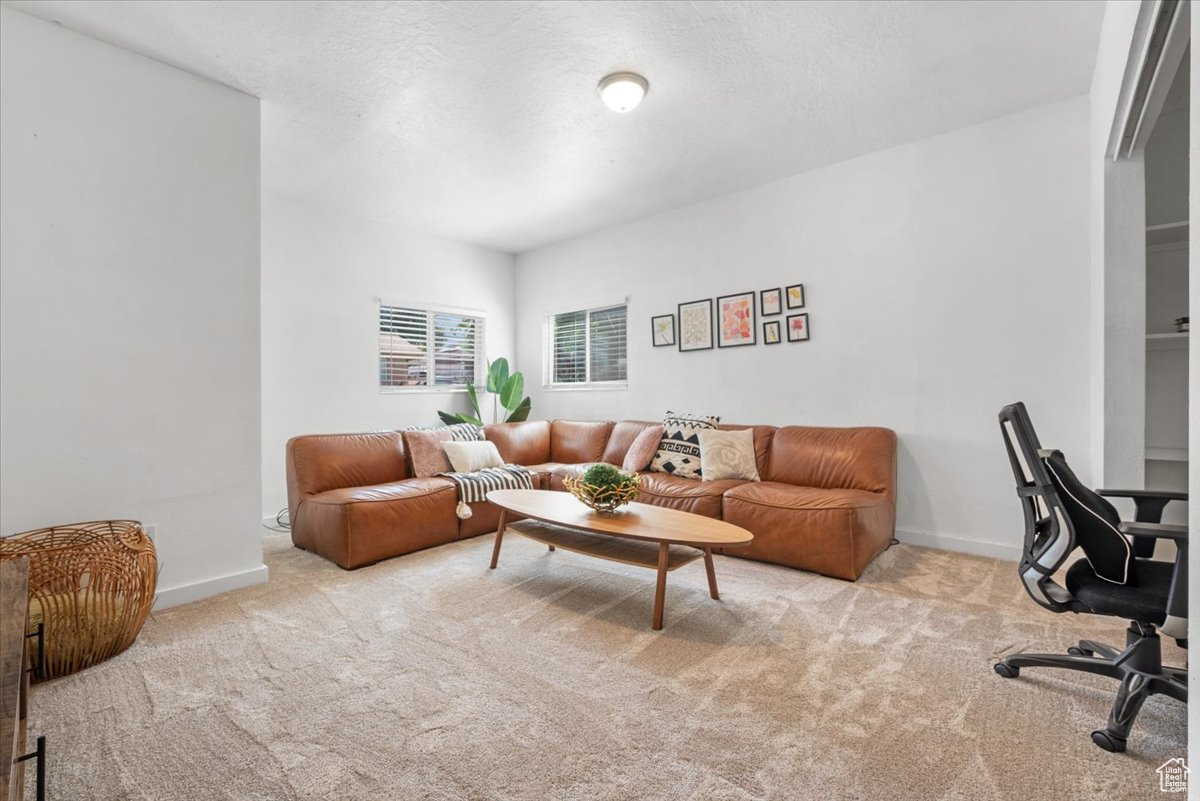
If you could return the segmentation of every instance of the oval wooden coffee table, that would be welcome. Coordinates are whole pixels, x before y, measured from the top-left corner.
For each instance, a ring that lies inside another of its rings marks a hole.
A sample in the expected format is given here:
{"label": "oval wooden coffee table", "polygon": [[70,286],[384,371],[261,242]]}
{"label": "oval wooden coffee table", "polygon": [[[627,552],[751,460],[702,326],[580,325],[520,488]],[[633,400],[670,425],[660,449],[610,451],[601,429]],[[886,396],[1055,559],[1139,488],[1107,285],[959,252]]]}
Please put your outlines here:
{"label": "oval wooden coffee table", "polygon": [[[490,566],[496,568],[504,534],[511,531],[549,546],[551,551],[559,548],[607,560],[658,569],[652,627],[658,631],[662,626],[667,573],[702,557],[705,562],[711,598],[719,599],[711,549],[715,547],[736,547],[749,545],[754,537],[749,531],[725,522],[686,512],[634,502],[608,514],[596,513],[568,493],[542,490],[509,489],[489,491],[486,499],[502,509]],[[507,523],[510,512],[528,519]]]}

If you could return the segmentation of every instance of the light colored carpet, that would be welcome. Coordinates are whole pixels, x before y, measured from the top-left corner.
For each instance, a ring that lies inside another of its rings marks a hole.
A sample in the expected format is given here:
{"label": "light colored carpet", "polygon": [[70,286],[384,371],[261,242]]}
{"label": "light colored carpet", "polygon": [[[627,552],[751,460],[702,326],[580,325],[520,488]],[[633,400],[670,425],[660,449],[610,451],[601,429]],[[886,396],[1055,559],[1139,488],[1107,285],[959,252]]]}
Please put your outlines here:
{"label": "light colored carpet", "polygon": [[[1121,621],[1043,612],[1021,593],[1012,563],[899,545],[886,552],[856,584],[773,566],[718,556],[722,602],[709,599],[701,561],[670,574],[665,631],[650,630],[653,572],[546,549],[514,535],[506,542],[498,571],[486,570],[492,537],[463,541],[348,573],[272,534],[265,541],[270,584],[158,613],[131,649],[108,663],[34,689],[31,732],[48,735],[52,799],[271,799],[693,799],[697,801],[756,799],[983,799],[1160,798],[1155,767],[1185,752],[1186,709],[1161,697],[1146,704],[1126,755],[1109,755],[1090,744],[1088,733],[1104,723],[1116,685],[1107,679],[1028,669],[1018,680],[1003,680],[990,670],[994,656],[1021,648],[1060,651],[1081,637],[1122,642]],[[1171,644],[1167,661],[1182,665],[1184,654]]]}

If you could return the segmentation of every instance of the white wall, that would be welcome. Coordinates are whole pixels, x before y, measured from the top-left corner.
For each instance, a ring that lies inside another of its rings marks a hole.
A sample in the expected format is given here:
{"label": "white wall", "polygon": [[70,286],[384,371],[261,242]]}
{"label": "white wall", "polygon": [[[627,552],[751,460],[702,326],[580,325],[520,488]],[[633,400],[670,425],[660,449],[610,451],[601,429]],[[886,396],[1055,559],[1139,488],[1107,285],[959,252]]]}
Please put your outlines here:
{"label": "white wall", "polygon": [[1145,238],[1145,167],[1142,153],[1116,161],[1106,156],[1118,107],[1125,108],[1134,83],[1127,73],[1133,41],[1144,37],[1151,16],[1140,1],[1110,0],[1106,4],[1090,95],[1090,128],[1089,151],[1091,182],[1090,290],[1092,311],[1091,326],[1093,479],[1096,484],[1114,487],[1144,487],[1145,411]]}
{"label": "white wall", "polygon": [[6,8],[0,11],[0,390],[0,531],[6,534],[53,524],[119,517],[135,518],[158,527],[160,606],[266,579],[259,534],[259,105],[257,99]]}
{"label": "white wall", "polygon": [[437,424],[437,409],[467,410],[465,393],[379,393],[377,307],[378,299],[482,310],[486,318],[487,355],[492,359],[513,356],[514,256],[485,249],[264,194],[262,256],[262,390],[263,516],[272,517],[286,505],[284,454],[286,440],[296,434],[391,429],[413,424]]}
{"label": "white wall", "polygon": [[[544,248],[518,257],[518,366],[535,375],[541,374],[542,316],[550,310],[602,302],[627,293],[630,299],[629,390],[612,392],[533,392],[537,417],[658,418],[668,409],[718,414],[732,423],[889,426],[900,434],[898,526],[914,541],[1015,556],[1023,524],[995,418],[1002,404],[1026,400],[1045,445],[1062,448],[1087,478],[1090,453],[1088,101],[1081,96]],[[650,316],[675,312],[678,302],[799,283],[805,283],[812,342],[686,353],[650,346]]]}

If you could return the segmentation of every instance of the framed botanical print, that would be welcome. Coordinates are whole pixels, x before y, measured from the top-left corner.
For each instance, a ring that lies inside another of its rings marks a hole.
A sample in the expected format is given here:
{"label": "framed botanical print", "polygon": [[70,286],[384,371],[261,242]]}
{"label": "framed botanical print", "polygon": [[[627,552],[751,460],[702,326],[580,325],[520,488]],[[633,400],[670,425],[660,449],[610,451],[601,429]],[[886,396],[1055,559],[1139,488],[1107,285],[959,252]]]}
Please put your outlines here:
{"label": "framed botanical print", "polygon": [[675,345],[676,338],[675,331],[675,314],[668,314],[652,317],[652,341],[654,347],[670,346]]}
{"label": "framed botanical print", "polygon": [[756,340],[755,292],[747,292],[741,294],[718,297],[717,302],[718,328],[718,347],[736,347],[756,344]]}
{"label": "framed botanical print", "polygon": [[787,338],[789,342],[807,341],[810,337],[810,332],[807,312],[800,314],[787,316]]}
{"label": "framed botanical print", "polygon": [[779,320],[763,322],[763,341],[765,345],[779,344],[781,341],[781,324]]}
{"label": "framed botanical print", "polygon": [[711,349],[713,345],[713,300],[709,298],[678,305],[678,349],[682,352]]}
{"label": "framed botanical print", "polygon": [[779,315],[782,311],[782,294],[780,288],[775,288],[760,291],[760,316],[766,316]]}
{"label": "framed botanical print", "polygon": [[786,308],[790,310],[802,308],[805,306],[804,284],[798,284],[786,287]]}

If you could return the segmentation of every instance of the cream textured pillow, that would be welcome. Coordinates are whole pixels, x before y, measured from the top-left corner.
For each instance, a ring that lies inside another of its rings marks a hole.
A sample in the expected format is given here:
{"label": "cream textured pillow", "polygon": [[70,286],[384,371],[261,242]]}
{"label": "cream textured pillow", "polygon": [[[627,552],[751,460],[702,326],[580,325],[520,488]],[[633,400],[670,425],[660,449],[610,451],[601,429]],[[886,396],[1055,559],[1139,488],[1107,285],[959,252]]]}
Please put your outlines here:
{"label": "cream textured pillow", "polygon": [[727,479],[739,479],[756,482],[761,480],[758,473],[756,464],[753,429],[737,430],[736,431],[700,430],[698,434],[701,457],[701,468],[702,480],[709,481]]}
{"label": "cream textured pillow", "polygon": [[505,463],[493,442],[489,441],[482,441],[456,442],[452,441],[443,443],[443,447],[452,467],[455,472],[465,473],[474,472],[484,468],[501,466]]}

